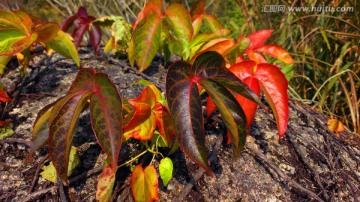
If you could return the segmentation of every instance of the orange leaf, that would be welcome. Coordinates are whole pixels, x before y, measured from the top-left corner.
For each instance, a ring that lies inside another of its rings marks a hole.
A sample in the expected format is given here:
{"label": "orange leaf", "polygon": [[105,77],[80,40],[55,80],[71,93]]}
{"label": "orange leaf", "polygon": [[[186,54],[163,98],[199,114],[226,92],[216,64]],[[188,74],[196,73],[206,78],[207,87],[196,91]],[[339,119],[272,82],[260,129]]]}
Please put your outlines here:
{"label": "orange leaf", "polygon": [[328,119],[327,123],[328,125],[328,129],[336,133],[337,135],[339,131],[340,132],[344,131],[344,126],[342,122],[335,118],[330,118],[332,119]]}
{"label": "orange leaf", "polygon": [[135,200],[136,201],[147,202],[151,202],[159,199],[158,190],[158,179],[155,168],[151,165],[147,166],[144,170],[141,165],[137,165],[132,172],[131,179],[131,186],[132,194]]}
{"label": "orange leaf", "polygon": [[163,0],[151,0],[147,3],[146,3],[144,7],[138,15],[136,20],[133,25],[133,30],[135,30],[138,24],[145,18],[150,14],[148,13],[154,12],[158,14],[159,15],[163,14],[162,13]]}
{"label": "orange leaf", "polygon": [[267,55],[271,56],[280,60],[284,62],[285,63],[290,64],[294,63],[294,61],[293,59],[287,51],[283,48],[277,45],[264,45],[260,47],[254,50],[260,52],[261,52]]}
{"label": "orange leaf", "polygon": [[154,93],[150,86],[147,86],[142,92],[140,96],[137,98],[129,100],[129,103],[134,107],[135,111],[134,115],[128,123],[124,128],[124,138],[132,138],[142,140],[150,140],[153,134],[156,127],[156,121],[155,116],[152,112],[152,108],[155,106],[155,102],[156,98]]}

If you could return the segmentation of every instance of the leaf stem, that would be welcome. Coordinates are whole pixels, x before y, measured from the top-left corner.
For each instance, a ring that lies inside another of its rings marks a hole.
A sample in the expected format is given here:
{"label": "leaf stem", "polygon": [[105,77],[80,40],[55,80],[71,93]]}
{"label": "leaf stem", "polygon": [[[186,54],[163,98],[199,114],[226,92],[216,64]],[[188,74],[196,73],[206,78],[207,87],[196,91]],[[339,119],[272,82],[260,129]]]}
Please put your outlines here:
{"label": "leaf stem", "polygon": [[136,160],[147,152],[149,150],[146,150],[142,152],[136,156],[120,165],[117,167],[119,168],[128,164]]}

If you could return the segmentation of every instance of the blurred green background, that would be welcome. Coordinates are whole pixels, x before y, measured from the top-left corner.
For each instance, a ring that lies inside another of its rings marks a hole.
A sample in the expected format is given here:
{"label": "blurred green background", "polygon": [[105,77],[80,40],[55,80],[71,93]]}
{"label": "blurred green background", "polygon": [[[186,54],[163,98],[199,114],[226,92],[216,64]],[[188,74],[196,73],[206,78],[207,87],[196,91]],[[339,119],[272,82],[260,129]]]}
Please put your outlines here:
{"label": "blurred green background", "polygon": [[[233,31],[232,37],[236,37],[242,34],[249,34],[257,30],[268,29],[274,29],[272,37],[265,43],[281,45],[289,51],[296,61],[294,65],[283,65],[276,61],[270,61],[278,64],[286,75],[290,82],[289,94],[292,98],[308,104],[330,118],[336,118],[340,120],[346,125],[349,132],[359,137],[360,123],[360,114],[359,110],[360,100],[360,51],[359,47],[360,37],[360,3],[355,0],[344,1],[336,0],[319,1],[315,0],[296,0],[288,1],[284,0],[272,1],[248,0],[205,0],[207,13],[215,16],[227,27]],[[79,6],[86,7],[90,15],[97,17],[112,15],[120,15],[125,17],[129,22],[133,22],[146,1],[141,0],[24,0],[0,0],[0,7],[11,9],[22,8],[30,13],[47,21],[60,22],[66,17],[74,14]],[[182,3],[185,7],[190,8],[194,0],[177,1],[173,0],[166,0],[167,3],[174,2]],[[338,11],[330,12],[330,8],[342,8]],[[304,11],[305,7],[311,11]],[[299,9],[296,11],[289,11],[292,9]]]}

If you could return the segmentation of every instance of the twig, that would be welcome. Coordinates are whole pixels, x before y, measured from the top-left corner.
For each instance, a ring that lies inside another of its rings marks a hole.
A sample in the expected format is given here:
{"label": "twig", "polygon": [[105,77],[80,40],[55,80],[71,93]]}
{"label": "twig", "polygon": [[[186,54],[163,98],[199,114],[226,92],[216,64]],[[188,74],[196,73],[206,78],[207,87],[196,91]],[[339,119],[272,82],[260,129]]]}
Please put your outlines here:
{"label": "twig", "polygon": [[34,192],[26,197],[27,198],[22,199],[22,202],[34,201],[37,198],[49,192],[56,191],[58,187],[59,186],[55,185],[54,186],[44,189]]}
{"label": "twig", "polygon": [[116,196],[120,190],[124,189],[125,187],[129,186],[131,179],[131,175],[129,175],[121,187],[119,182],[116,187],[110,200],[111,201],[115,201],[116,197]]}
{"label": "twig", "polygon": [[107,57],[109,62],[110,62],[115,65],[117,65],[125,69],[124,70],[124,71],[129,70],[130,70],[146,79],[149,81],[150,81],[158,88],[163,92],[165,92],[165,91],[164,87],[159,84],[158,81],[157,81],[151,77],[143,73],[138,73],[137,69],[133,67],[131,67],[125,63],[120,63],[115,60],[116,59],[109,58],[109,57],[105,55],[105,57]]}
{"label": "twig", "polygon": [[57,173],[57,181],[59,185],[59,192],[60,198],[62,202],[66,202],[68,201],[66,197],[65,191],[64,190],[64,186],[62,181],[59,175]]}
{"label": "twig", "polygon": [[32,143],[32,142],[19,138],[7,138],[3,140],[0,140],[0,144],[9,143],[19,143],[24,144],[29,147],[31,147]]}
{"label": "twig", "polygon": [[103,167],[101,166],[97,167],[95,167],[95,168],[84,172],[74,177],[69,179],[69,184],[72,184],[76,182],[81,179],[86,178],[84,177],[89,177],[94,174],[100,173],[102,171]]}
{"label": "twig", "polygon": [[[179,202],[184,201],[185,198],[191,190],[192,188],[195,184],[203,175],[206,172],[205,169],[201,168],[200,167],[189,183],[182,189],[180,193],[173,201]],[[219,135],[214,145],[210,155],[209,156],[209,162],[211,163],[215,160],[217,152],[217,149],[218,151],[220,147],[222,142],[223,142],[223,135]]]}
{"label": "twig", "polygon": [[48,155],[46,155],[46,156],[42,158],[39,162],[34,176],[30,187],[28,191],[30,193],[31,193],[34,187],[39,175],[39,173],[41,169],[42,164],[43,164],[48,157]]}
{"label": "twig", "polygon": [[268,158],[257,149],[253,146],[247,143],[246,148],[248,151],[249,149],[249,153],[263,162],[267,165],[273,170],[274,170],[281,179],[278,180],[280,180],[285,184],[290,187],[294,188],[302,192],[307,194],[310,197],[318,201],[324,202],[322,201],[325,201],[318,197],[318,195],[313,192],[312,191],[305,188],[301,185],[299,184],[295,181],[291,179],[286,175],[278,168],[280,167],[274,164],[276,163],[271,162]]}

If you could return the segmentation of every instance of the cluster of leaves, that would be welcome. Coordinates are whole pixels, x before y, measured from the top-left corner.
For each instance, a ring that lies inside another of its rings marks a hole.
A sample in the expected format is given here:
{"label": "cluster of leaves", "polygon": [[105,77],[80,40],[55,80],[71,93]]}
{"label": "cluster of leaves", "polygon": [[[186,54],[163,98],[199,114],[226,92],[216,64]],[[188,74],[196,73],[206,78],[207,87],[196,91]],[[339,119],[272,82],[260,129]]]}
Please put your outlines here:
{"label": "cluster of leaves", "polygon": [[[115,86],[105,74],[96,72],[91,69],[81,69],[66,95],[54,103],[41,110],[34,125],[32,152],[48,142],[50,159],[61,179],[67,182],[69,156],[76,123],[81,112],[89,106],[92,127],[99,144],[108,157],[98,181],[96,196],[98,200],[106,201],[110,199],[117,171],[121,145],[124,140],[133,139],[140,140],[147,149],[135,158],[139,158],[146,151],[158,155],[159,138],[163,142],[162,146],[171,147],[178,145],[187,156],[212,175],[206,154],[204,122],[200,94],[206,92],[209,96],[207,107],[207,114],[218,108],[228,132],[232,145],[234,157],[237,158],[245,145],[247,129],[253,120],[258,105],[263,106],[259,98],[261,88],[272,109],[278,125],[280,139],[285,134],[288,120],[288,100],[287,89],[288,83],[284,75],[278,67],[267,63],[263,54],[274,57],[285,63],[293,63],[293,60],[286,50],[276,45],[263,45],[273,30],[264,30],[256,32],[246,37],[242,35],[236,39],[226,38],[230,31],[222,26],[214,17],[204,13],[204,1],[197,1],[189,12],[180,4],[170,4],[163,12],[163,0],[150,0],[144,7],[132,27],[133,31],[128,47],[129,62],[136,61],[141,72],[148,67],[157,51],[181,55],[187,61],[177,61],[170,66],[166,78],[166,97],[154,85],[146,81],[138,81],[145,87],[138,98],[132,99],[121,98]],[[158,199],[157,187],[158,183],[156,169],[151,165],[144,167],[140,164],[133,168],[131,180],[132,193],[136,201],[152,201]],[[108,43],[109,49],[117,49],[128,36],[119,37],[116,28],[126,26],[122,20],[111,16],[91,22],[95,25],[111,26],[114,32],[112,37]],[[171,160],[164,158],[158,167],[165,186],[171,177],[165,170],[172,170]],[[86,24],[77,27],[72,33],[82,33],[91,26]],[[210,27],[212,33],[200,33],[203,22]],[[81,20],[83,10],[79,10],[78,14],[69,18]]]}
{"label": "cluster of leaves", "polygon": [[[167,6],[165,10],[163,10],[163,0],[152,0],[147,3],[139,14],[133,25],[133,29],[132,38],[128,50],[129,59],[131,64],[133,64],[135,60],[138,67],[140,72],[141,72],[148,68],[157,51],[164,52],[166,57],[169,57],[171,53],[176,54],[183,57],[184,60],[190,60],[199,51],[202,44],[212,39],[222,37],[229,35],[231,31],[223,27],[223,26],[215,17],[205,14],[204,1],[197,1],[193,6],[190,13],[183,5],[177,3],[173,3]],[[205,24],[210,28],[211,32],[209,33],[200,33],[203,24]]]}
{"label": "cluster of leaves", "polygon": [[21,10],[17,10],[12,12],[5,10],[0,10],[0,63],[0,75],[2,75],[7,64],[12,56],[16,55],[23,68],[22,75],[23,77],[26,69],[32,57],[31,51],[36,44],[39,44],[54,50],[64,56],[70,58],[74,59],[75,63],[79,66],[80,64],[77,51],[69,36],[62,31],[57,23],[47,22],[38,22],[38,19],[34,20],[25,12]]}
{"label": "cluster of leaves", "polygon": [[122,119],[122,101],[116,88],[106,75],[102,73],[97,73],[92,69],[81,69],[66,95],[43,109],[39,114],[33,129],[33,144],[31,151],[36,150],[48,142],[49,156],[60,178],[66,182],[67,178],[69,158],[76,122],[80,114],[86,107],[90,107],[91,122],[95,135],[104,152],[109,156],[105,165],[99,181],[100,190],[97,194],[97,199],[102,199],[102,197],[109,197],[107,193],[108,189],[103,189],[103,181],[110,183],[114,183],[123,136]]}
{"label": "cluster of leaves", "polygon": [[[25,76],[26,70],[33,56],[32,51],[37,44],[47,47],[56,51],[66,57],[74,59],[75,62],[79,67],[80,63],[77,51],[69,36],[65,33],[61,31],[58,24],[50,22],[42,22],[37,19],[33,19],[25,12],[21,10],[17,10],[12,12],[0,9],[0,76],[2,76],[6,67],[12,56],[16,55],[19,63],[23,66],[20,71],[21,78]],[[4,90],[3,86],[1,83],[0,96],[0,102],[9,102],[10,98]],[[0,126],[5,126],[11,121],[6,120],[4,121],[0,121]]]}
{"label": "cluster of leaves", "polygon": [[95,53],[97,55],[100,48],[100,45],[102,36],[102,32],[100,27],[98,26],[89,26],[93,24],[91,24],[95,19],[95,17],[91,16],[88,15],[87,10],[83,7],[79,7],[77,13],[74,15],[67,18],[62,22],[60,27],[61,29],[62,30],[66,32],[71,26],[73,23],[74,27],[74,28],[71,34],[71,35],[74,39],[74,43],[76,47],[79,47],[84,36],[85,32],[88,32],[91,46]]}

